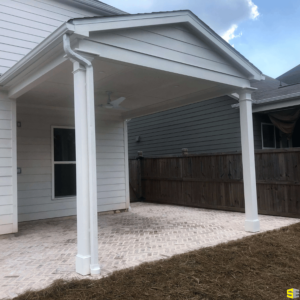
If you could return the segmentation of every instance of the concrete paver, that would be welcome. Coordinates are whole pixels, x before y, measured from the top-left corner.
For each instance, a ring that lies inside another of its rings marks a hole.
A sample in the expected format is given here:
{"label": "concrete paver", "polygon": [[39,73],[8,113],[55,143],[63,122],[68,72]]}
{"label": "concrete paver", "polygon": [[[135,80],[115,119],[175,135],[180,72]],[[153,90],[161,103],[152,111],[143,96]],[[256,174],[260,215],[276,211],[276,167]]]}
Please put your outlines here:
{"label": "concrete paver", "polygon": [[[99,214],[99,257],[102,274],[91,278],[99,278],[117,270],[135,266],[145,262],[161,259],[203,247],[210,246],[251,235],[244,231],[244,214],[240,213],[146,203],[133,203],[131,212],[112,214]],[[19,223],[19,234],[0,237],[0,299],[7,297],[13,297],[28,289],[39,289],[48,286],[53,280],[61,278],[85,278],[89,277],[76,274],[75,269],[76,243],[76,217],[70,217],[35,221]],[[299,222],[299,219],[260,215],[261,225],[261,232],[278,228]]]}

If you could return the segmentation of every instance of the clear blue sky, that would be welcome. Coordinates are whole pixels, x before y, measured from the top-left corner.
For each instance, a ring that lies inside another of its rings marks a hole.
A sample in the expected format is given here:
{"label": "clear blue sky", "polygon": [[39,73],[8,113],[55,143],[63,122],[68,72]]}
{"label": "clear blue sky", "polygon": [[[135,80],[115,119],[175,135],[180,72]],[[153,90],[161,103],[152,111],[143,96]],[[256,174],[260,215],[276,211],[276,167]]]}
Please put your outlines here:
{"label": "clear blue sky", "polygon": [[139,13],[161,11],[168,11],[184,9],[189,9],[227,40],[232,45],[265,74],[275,78],[292,68],[300,64],[300,0],[202,0],[103,0],[102,2],[112,5],[130,13]]}

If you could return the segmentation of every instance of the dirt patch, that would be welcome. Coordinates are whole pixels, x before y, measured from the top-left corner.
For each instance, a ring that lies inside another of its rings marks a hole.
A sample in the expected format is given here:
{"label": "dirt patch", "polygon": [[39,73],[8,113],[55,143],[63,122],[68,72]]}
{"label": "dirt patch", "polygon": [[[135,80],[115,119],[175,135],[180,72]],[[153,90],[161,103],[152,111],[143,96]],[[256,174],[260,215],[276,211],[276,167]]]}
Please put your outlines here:
{"label": "dirt patch", "polygon": [[88,300],[97,299],[102,300],[121,299],[158,300],[170,299],[174,300],[193,299],[287,299],[286,290],[292,288],[300,289],[300,223],[280,229],[252,236],[236,241],[175,256],[169,259],[162,260],[152,263],[145,263],[135,268],[115,272],[109,276],[98,280],[57,280],[49,287],[40,291],[34,292],[29,291],[15,298],[15,300],[51,300],[55,299],[66,300]]}

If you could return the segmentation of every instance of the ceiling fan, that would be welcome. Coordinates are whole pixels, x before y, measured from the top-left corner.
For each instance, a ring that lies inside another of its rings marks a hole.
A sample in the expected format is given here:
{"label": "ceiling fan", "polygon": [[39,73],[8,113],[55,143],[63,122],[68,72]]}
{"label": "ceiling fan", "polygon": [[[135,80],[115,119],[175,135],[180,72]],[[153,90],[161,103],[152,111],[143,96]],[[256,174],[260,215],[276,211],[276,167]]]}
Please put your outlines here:
{"label": "ceiling fan", "polygon": [[112,109],[125,110],[127,109],[121,107],[120,104],[126,99],[125,97],[121,97],[117,99],[112,101],[110,97],[110,95],[113,93],[108,91],[109,92],[106,92],[108,96],[108,99],[106,104],[102,104],[98,106],[101,108]]}

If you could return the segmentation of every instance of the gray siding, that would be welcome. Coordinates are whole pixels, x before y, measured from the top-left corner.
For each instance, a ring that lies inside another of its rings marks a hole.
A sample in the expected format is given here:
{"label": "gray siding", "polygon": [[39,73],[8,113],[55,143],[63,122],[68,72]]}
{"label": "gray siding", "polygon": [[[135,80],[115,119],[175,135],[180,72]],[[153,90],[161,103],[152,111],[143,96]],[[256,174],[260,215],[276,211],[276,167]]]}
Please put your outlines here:
{"label": "gray siding", "polygon": [[[205,153],[222,152],[241,151],[240,125],[239,110],[230,108],[237,101],[228,96],[224,96],[178,108],[134,119],[130,121],[128,125],[129,151],[129,157],[134,159],[137,155],[137,151],[143,151],[145,156],[174,155],[181,155],[181,148],[188,148],[190,153]],[[135,142],[136,136],[141,136],[141,142]]]}

